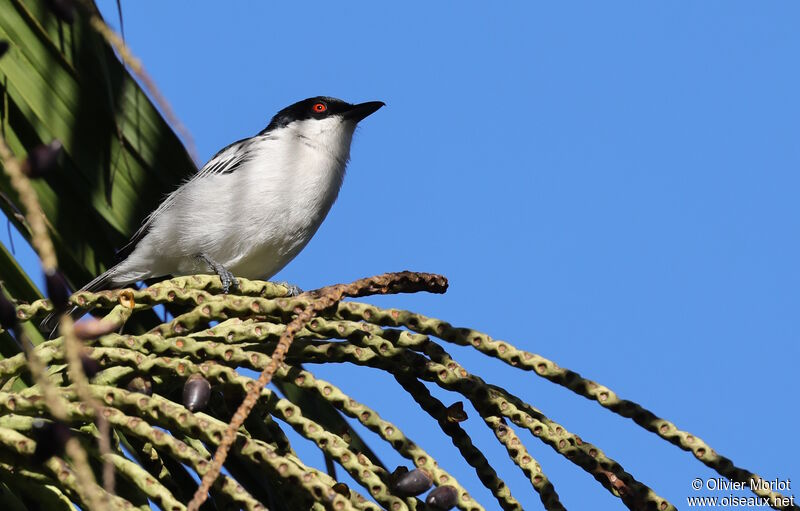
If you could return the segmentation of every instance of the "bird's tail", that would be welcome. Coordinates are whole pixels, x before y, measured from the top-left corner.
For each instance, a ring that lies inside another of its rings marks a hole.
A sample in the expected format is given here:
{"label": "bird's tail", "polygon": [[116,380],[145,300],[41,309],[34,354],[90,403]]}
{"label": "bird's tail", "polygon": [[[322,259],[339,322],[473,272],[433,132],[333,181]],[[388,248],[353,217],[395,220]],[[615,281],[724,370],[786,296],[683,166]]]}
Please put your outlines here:
{"label": "bird's tail", "polygon": [[[106,271],[75,292],[87,291],[92,292],[110,288],[119,284],[113,280],[117,272],[118,265]],[[40,324],[40,330],[48,334],[50,339],[55,337],[60,313],[53,312],[47,315]],[[81,312],[78,307],[72,307],[67,313],[74,318],[80,316]]]}

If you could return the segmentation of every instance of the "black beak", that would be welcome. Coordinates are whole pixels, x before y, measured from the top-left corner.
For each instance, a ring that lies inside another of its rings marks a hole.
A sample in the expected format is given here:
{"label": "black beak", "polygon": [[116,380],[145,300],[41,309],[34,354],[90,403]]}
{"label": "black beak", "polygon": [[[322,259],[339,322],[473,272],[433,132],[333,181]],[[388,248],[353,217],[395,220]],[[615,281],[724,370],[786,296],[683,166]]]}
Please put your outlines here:
{"label": "black beak", "polygon": [[380,101],[369,101],[371,102],[366,102],[355,105],[349,110],[344,113],[344,118],[357,122],[359,122],[385,105],[385,103]]}

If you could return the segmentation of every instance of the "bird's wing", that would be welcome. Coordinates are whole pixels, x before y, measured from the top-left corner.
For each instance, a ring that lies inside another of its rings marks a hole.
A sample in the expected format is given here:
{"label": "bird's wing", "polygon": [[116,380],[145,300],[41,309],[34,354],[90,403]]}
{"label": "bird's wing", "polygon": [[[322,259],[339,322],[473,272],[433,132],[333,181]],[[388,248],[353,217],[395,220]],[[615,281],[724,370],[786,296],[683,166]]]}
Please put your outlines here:
{"label": "bird's wing", "polygon": [[231,172],[253,157],[252,147],[256,142],[256,138],[249,138],[237,141],[225,147],[215,154],[203,167],[200,171],[189,179],[189,182],[202,177],[219,174],[226,174]]}
{"label": "bird's wing", "polygon": [[227,174],[232,172],[251,159],[253,155],[251,147],[255,142],[254,137],[237,141],[225,147],[215,154],[201,169],[182,184],[179,188],[167,195],[160,205],[146,218],[141,226],[133,235],[127,244],[117,252],[117,259],[123,259],[131,253],[138,243],[148,232],[155,219],[172,206],[179,192],[186,184],[209,176]]}

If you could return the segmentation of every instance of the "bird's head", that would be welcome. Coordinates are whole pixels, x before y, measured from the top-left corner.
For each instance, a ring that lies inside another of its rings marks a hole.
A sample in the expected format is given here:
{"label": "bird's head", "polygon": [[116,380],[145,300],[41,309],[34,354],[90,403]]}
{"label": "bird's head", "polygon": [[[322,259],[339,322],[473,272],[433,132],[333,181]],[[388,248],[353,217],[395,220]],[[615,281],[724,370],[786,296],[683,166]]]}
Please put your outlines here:
{"label": "bird's head", "polygon": [[276,114],[262,134],[284,129],[288,129],[293,135],[307,140],[311,143],[330,145],[349,144],[356,126],[359,122],[386,104],[380,101],[373,101],[356,104],[352,104],[336,98],[321,96],[317,96],[299,101],[283,109]]}

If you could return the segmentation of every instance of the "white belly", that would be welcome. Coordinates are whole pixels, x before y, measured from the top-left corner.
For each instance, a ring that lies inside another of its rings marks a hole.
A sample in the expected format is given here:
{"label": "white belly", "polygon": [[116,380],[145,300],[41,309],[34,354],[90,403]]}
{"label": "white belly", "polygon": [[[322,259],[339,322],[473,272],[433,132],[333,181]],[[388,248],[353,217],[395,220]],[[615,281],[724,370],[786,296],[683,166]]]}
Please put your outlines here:
{"label": "white belly", "polygon": [[[292,260],[307,244],[321,225],[337,196],[344,173],[344,165],[332,160],[323,165],[318,161],[303,164],[302,160],[293,162],[292,169],[280,173],[282,177],[268,179],[264,169],[248,168],[237,170],[241,175],[223,175],[210,178],[218,182],[211,188],[204,184],[204,189],[215,191],[186,210],[203,211],[194,218],[181,218],[176,224],[183,225],[182,232],[175,233],[184,256],[203,253],[224,266],[235,275],[253,279],[268,279]],[[189,258],[183,257],[175,271],[180,274],[189,274],[208,270]]]}
{"label": "white belly", "polygon": [[115,269],[115,282],[121,283],[170,274],[177,275],[207,273],[212,270],[196,256],[204,254],[238,276],[255,279],[270,278],[287,264],[306,246],[325,218],[337,196],[342,183],[349,152],[350,132],[345,133],[346,144],[334,144],[340,151],[331,151],[326,144],[311,146],[308,137],[294,137],[295,145],[275,144],[275,138],[261,145],[259,156],[228,174],[207,175],[187,182],[171,198],[170,205],[155,218],[147,234],[138,244],[132,254]]}

